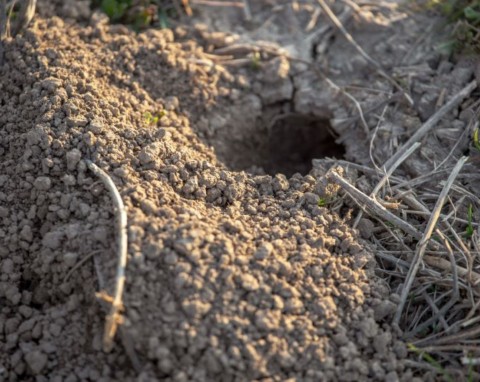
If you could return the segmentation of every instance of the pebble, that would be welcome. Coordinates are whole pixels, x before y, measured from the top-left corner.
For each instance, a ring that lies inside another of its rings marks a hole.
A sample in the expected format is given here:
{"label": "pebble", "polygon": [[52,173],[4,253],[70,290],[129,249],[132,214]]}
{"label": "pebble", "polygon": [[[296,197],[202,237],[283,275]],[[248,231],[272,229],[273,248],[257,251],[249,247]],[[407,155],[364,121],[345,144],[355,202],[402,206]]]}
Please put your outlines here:
{"label": "pebble", "polygon": [[41,177],[37,177],[34,182],[34,186],[37,190],[42,191],[46,191],[50,189],[51,187],[51,180],[49,177],[43,176],[39,176]]}
{"label": "pebble", "polygon": [[32,242],[33,238],[33,233],[31,227],[27,225],[25,225],[22,229],[20,233],[20,237],[23,239],[28,242]]}
{"label": "pebble", "polygon": [[63,260],[66,266],[67,265],[69,267],[73,267],[77,262],[78,254],[73,252],[66,252],[63,256]]}
{"label": "pebble", "polygon": [[379,321],[382,320],[395,312],[396,308],[396,304],[388,300],[385,300],[380,303],[373,308],[375,320]]}
{"label": "pebble", "polygon": [[372,236],[374,225],[374,224],[371,220],[364,218],[362,218],[359,222],[358,226],[357,227],[360,234],[364,239],[368,239]]}
{"label": "pebble", "polygon": [[37,350],[29,352],[25,356],[25,360],[30,370],[33,375],[39,375],[45,367],[47,363],[48,359],[47,355],[42,352],[38,350]]}
{"label": "pebble", "polygon": [[273,251],[273,246],[271,243],[265,242],[267,243],[262,243],[258,248],[254,254],[254,257],[258,260],[262,260],[270,256]]}
{"label": "pebble", "polygon": [[6,274],[8,275],[12,273],[13,273],[14,268],[14,264],[12,260],[8,258],[4,260],[3,260],[1,268],[2,272],[2,274]]}
{"label": "pebble", "polygon": [[75,148],[68,152],[67,152],[66,156],[67,164],[67,169],[70,171],[74,170],[76,166],[80,160],[82,155],[81,154],[80,150],[79,150]]}
{"label": "pebble", "polygon": [[42,240],[42,245],[53,250],[57,249],[60,247],[63,236],[64,236],[62,232],[54,231],[46,233]]}

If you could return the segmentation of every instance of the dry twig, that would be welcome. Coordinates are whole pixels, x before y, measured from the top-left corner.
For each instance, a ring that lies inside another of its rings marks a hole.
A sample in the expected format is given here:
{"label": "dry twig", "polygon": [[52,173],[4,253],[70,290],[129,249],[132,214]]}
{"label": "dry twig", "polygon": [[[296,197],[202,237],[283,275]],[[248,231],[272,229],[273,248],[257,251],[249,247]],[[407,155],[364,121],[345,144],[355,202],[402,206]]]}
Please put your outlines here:
{"label": "dry twig", "polygon": [[6,4],[6,0],[0,0],[0,65],[3,65],[4,54],[4,50],[3,41],[7,34],[7,14],[6,16],[7,9]]}
{"label": "dry twig", "polygon": [[416,142],[420,141],[443,117],[455,107],[459,105],[461,101],[471,93],[477,86],[476,80],[471,82],[451,99],[450,101],[441,108],[422,125],[408,140],[388,161],[384,164],[385,168],[389,168],[393,163],[397,162],[398,159],[403,156],[406,151]]}
{"label": "dry twig", "polygon": [[64,283],[68,281],[68,280],[74,272],[97,253],[101,252],[101,250],[95,250],[85,256],[73,266],[69,272],[68,272],[63,281]]}
{"label": "dry twig", "polygon": [[468,159],[468,157],[462,157],[457,163],[440,194],[425,231],[418,245],[416,254],[412,262],[412,265],[407,276],[401,295],[400,301],[393,321],[394,324],[398,325],[412,285],[421,263],[426,249],[438,219],[441,211],[451,187],[462,167]]}
{"label": "dry twig", "polygon": [[[421,144],[417,142],[404,153],[390,168],[386,169],[384,176],[382,178],[378,183],[370,195],[370,197],[375,198],[378,193],[388,180],[399,165],[415,151]],[[362,217],[363,213],[360,211],[352,227],[357,227],[358,223]]]}
{"label": "dry twig", "polygon": [[241,1],[225,1],[205,0],[191,0],[192,4],[199,5],[213,6],[226,7],[236,7],[243,8],[245,5],[245,3]]}
{"label": "dry twig", "polygon": [[116,331],[118,325],[121,320],[121,316],[120,311],[123,307],[122,298],[125,280],[125,271],[127,260],[127,214],[121,197],[113,181],[106,172],[101,169],[92,162],[88,160],[86,162],[88,167],[103,183],[109,191],[116,209],[117,248],[118,263],[116,273],[116,281],[115,290],[113,298],[104,294],[101,294],[105,300],[111,300],[111,306],[110,311],[106,318],[105,328],[103,340],[103,348],[105,352],[109,352],[113,347],[113,341]]}
{"label": "dry twig", "polygon": [[422,239],[422,233],[414,227],[389,211],[378,202],[353,186],[342,177],[333,171],[331,171],[325,176],[334,182],[344,189],[361,208],[365,208],[378,218],[385,220],[417,239]]}
{"label": "dry twig", "polygon": [[388,75],[378,62],[372,59],[355,40],[352,35],[348,32],[340,21],[336,16],[328,5],[324,0],[317,0],[319,4],[324,11],[331,20],[344,36],[354,47],[366,61],[375,67],[380,75],[386,79],[398,90],[402,93],[411,106],[414,104],[413,100],[409,94],[390,76]]}

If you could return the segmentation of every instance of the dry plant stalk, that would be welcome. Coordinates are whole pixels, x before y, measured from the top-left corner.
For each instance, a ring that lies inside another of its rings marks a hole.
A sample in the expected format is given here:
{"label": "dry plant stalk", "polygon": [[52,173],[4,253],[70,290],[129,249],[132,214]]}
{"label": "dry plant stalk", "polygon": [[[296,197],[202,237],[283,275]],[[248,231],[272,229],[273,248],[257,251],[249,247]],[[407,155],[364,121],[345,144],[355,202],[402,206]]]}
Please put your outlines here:
{"label": "dry plant stalk", "polygon": [[89,169],[99,178],[109,191],[114,203],[116,210],[116,226],[117,234],[116,239],[118,248],[117,253],[118,261],[117,265],[115,289],[113,297],[109,296],[104,293],[97,294],[97,296],[112,304],[106,319],[103,341],[103,351],[110,352],[113,347],[113,340],[118,326],[121,321],[121,311],[123,307],[122,298],[125,281],[125,270],[127,262],[127,216],[125,207],[120,194],[113,181],[106,172],[101,169],[92,162],[87,159],[86,163]]}
{"label": "dry plant stalk", "polygon": [[181,0],[183,6],[186,14],[190,17],[194,14],[193,13],[189,3],[189,0]]}
{"label": "dry plant stalk", "polygon": [[379,74],[386,79],[398,90],[402,93],[410,105],[414,104],[413,100],[409,94],[390,76],[389,76],[377,61],[373,60],[355,40],[351,34],[347,31],[341,22],[333,12],[326,2],[323,0],[317,0],[320,6],[331,20],[344,36],[353,46],[367,62],[374,66]]}
{"label": "dry plant stalk", "polygon": [[394,163],[416,142],[421,140],[443,117],[455,107],[459,105],[461,101],[469,95],[477,86],[477,82],[474,80],[459,92],[446,104],[441,108],[424,123],[408,140],[384,165],[384,167],[389,168]]}
{"label": "dry plant stalk", "polygon": [[387,221],[417,239],[422,239],[422,233],[414,227],[389,211],[380,203],[359,190],[334,171],[330,171],[326,176],[326,178],[332,181],[345,190],[360,207],[366,209],[376,217]]}
{"label": "dry plant stalk", "polygon": [[6,0],[0,0],[0,65],[3,65],[4,55],[4,48],[3,44],[4,40],[7,36],[15,36],[22,30],[27,28],[35,14],[37,0],[24,0],[20,2],[20,8],[18,11],[15,20],[10,27],[10,21],[12,17],[13,9],[17,0],[13,0],[9,5]]}
{"label": "dry plant stalk", "polygon": [[191,0],[192,4],[201,5],[211,6],[228,7],[233,7],[244,8],[246,3],[242,3],[241,1],[225,1],[205,0]]}
{"label": "dry plant stalk", "polygon": [[[15,21],[12,25],[11,33],[13,37],[18,34],[22,30],[26,29],[35,15],[36,4],[37,0],[24,0],[20,2],[20,8],[18,11]],[[10,8],[13,9],[13,4]]]}
{"label": "dry plant stalk", "polygon": [[7,17],[6,13],[7,9],[6,4],[6,0],[0,0],[0,65],[3,65],[4,54],[4,50],[3,41],[6,36],[7,32]]}
{"label": "dry plant stalk", "polygon": [[469,158],[464,156],[459,160],[454,168],[440,194],[421,240],[418,244],[416,253],[406,278],[404,286],[402,290],[400,301],[395,315],[393,321],[394,324],[398,325],[415,277],[418,271],[432,234],[435,227],[448,194],[459,172],[468,159]]}
{"label": "dry plant stalk", "polygon": [[[375,198],[378,193],[387,182],[394,172],[403,161],[407,158],[421,145],[418,141],[404,153],[393,165],[388,168],[384,168],[384,175],[380,181],[377,184],[370,195],[370,197]],[[352,227],[356,227],[363,215],[363,211],[360,211]]]}

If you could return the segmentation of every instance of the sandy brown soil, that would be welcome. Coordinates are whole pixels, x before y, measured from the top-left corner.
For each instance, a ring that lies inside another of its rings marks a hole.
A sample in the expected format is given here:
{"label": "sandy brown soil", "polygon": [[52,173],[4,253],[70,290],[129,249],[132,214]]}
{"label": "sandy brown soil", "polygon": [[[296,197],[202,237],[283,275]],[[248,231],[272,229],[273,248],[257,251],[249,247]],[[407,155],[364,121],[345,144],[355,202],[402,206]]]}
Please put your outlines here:
{"label": "sandy brown soil", "polygon": [[[66,2],[67,6],[43,2],[32,28],[6,43],[5,63],[0,72],[0,381],[259,381],[415,381],[414,375],[434,379],[434,372],[419,374],[407,361],[407,346],[389,324],[399,298],[374,272],[375,260],[370,247],[348,223],[351,213],[318,206],[320,198],[327,198],[339,191],[323,179],[324,168],[318,165],[308,175],[303,164],[280,163],[293,146],[307,146],[308,138],[291,142],[284,124],[268,124],[275,114],[286,110],[291,118],[321,118],[327,128],[331,117],[340,118],[348,108],[337,98],[335,107],[323,107],[331,90],[297,96],[312,80],[302,67],[271,56],[261,73],[244,66],[212,65],[212,56],[206,53],[214,40],[202,27],[134,33],[120,25],[110,25],[98,14],[90,15],[87,2]],[[108,306],[94,295],[99,290],[113,291],[116,260],[114,213],[111,197],[100,181],[86,168],[87,158],[111,175],[127,208],[129,253],[124,300],[124,320],[111,353],[102,352],[104,321]],[[348,157],[365,161],[365,147],[351,144],[359,135],[343,135]],[[343,173],[348,179],[357,179],[351,170]],[[288,178],[275,172],[292,173],[302,171]],[[334,125],[336,134],[342,134],[342,127]],[[160,117],[156,122],[145,113]]]}

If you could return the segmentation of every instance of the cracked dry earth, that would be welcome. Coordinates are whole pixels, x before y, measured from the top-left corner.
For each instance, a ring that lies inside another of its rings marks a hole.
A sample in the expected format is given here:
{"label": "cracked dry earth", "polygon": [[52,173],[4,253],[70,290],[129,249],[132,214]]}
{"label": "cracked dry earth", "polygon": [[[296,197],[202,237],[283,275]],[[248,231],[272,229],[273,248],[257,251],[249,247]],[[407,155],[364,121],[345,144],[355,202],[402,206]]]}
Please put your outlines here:
{"label": "cracked dry earth", "polygon": [[[287,381],[413,381],[414,374],[405,361],[408,349],[388,324],[399,298],[374,273],[375,259],[362,239],[335,213],[317,205],[320,198],[331,196],[336,190],[322,179],[323,170],[315,167],[308,175],[265,175],[259,167],[275,172],[264,157],[247,148],[257,146],[236,134],[220,111],[227,110],[248,123],[261,108],[244,73],[204,64],[210,58],[197,43],[181,32],[150,30],[136,35],[123,26],[112,26],[95,14],[85,27],[56,17],[38,17],[30,29],[6,44],[5,62],[0,75],[0,381]],[[95,297],[95,292],[103,289],[112,294],[116,256],[113,206],[109,193],[85,165],[88,158],[112,176],[126,206],[128,218],[129,259],[124,297],[124,321],[111,354],[101,351],[106,305]],[[278,58],[271,62],[281,77],[283,61]],[[157,123],[145,117],[146,113],[162,116]],[[231,106],[241,104],[242,115],[236,115]],[[274,99],[272,110],[285,107]]]}

